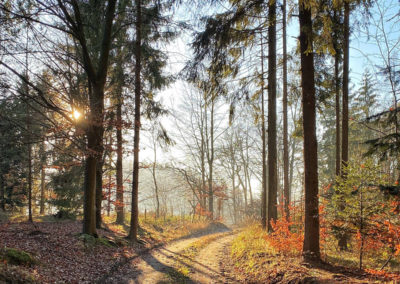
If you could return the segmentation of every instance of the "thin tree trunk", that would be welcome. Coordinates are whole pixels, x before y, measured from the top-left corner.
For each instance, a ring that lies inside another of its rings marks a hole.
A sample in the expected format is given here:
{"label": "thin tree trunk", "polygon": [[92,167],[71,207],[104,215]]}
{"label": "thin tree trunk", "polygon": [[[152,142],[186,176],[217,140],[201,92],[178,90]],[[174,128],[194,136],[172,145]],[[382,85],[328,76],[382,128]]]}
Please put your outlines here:
{"label": "thin tree trunk", "polygon": [[341,170],[341,161],[340,132],[340,89],[339,68],[339,55],[340,54],[336,53],[335,58],[335,101],[336,123],[336,143],[335,147],[336,151],[335,156],[336,160],[335,169],[336,176],[340,176]]}
{"label": "thin tree trunk", "polygon": [[45,170],[46,166],[45,149],[45,144],[44,140],[43,140],[40,146],[40,152],[42,156],[41,159],[41,181],[40,200],[40,213],[41,215],[44,214],[45,208]]}
{"label": "thin tree trunk", "polygon": [[154,161],[152,169],[152,175],[154,184],[156,201],[156,218],[159,218],[160,212],[160,205],[159,194],[159,190],[156,177],[156,172],[157,154],[156,144],[155,140],[153,145],[154,149]]}
{"label": "thin tree trunk", "polygon": [[139,172],[139,139],[141,124],[141,113],[140,111],[141,95],[141,32],[142,34],[141,27],[142,23],[141,10],[141,0],[135,0],[136,12],[136,21],[135,25],[136,29],[135,56],[135,103],[134,126],[134,151],[133,170],[132,191],[131,214],[131,222],[130,226],[129,239],[133,241],[138,241],[138,235],[137,237],[139,223],[138,214],[139,214],[138,207],[138,194]]}
{"label": "thin tree trunk", "polygon": [[124,199],[123,176],[123,165],[122,161],[123,157],[123,149],[122,126],[122,87],[118,92],[117,113],[116,111],[117,129],[116,133],[117,139],[117,150],[116,173],[116,201],[115,205],[116,213],[116,223],[121,225],[124,224],[125,219],[124,212]]}
{"label": "thin tree trunk", "polygon": [[30,135],[31,129],[31,120],[30,115],[29,106],[27,106],[27,113],[26,117],[27,127],[27,132],[26,141],[28,149],[28,221],[33,222],[32,211],[32,181],[33,183],[32,176],[32,148]]}
{"label": "thin tree trunk", "polygon": [[45,208],[45,165],[42,165],[41,172],[41,183],[40,200],[40,213],[41,215],[44,214]]}
{"label": "thin tree trunk", "polygon": [[262,184],[261,207],[261,217],[262,227],[265,231],[267,224],[267,179],[266,156],[266,139],[265,118],[264,95],[264,49],[262,37],[261,33],[261,120],[262,126],[261,124],[262,138]]}
{"label": "thin tree trunk", "polygon": [[1,197],[0,203],[0,207],[3,211],[4,213],[5,209],[5,195],[6,191],[3,177],[2,173],[0,171],[0,199]]}
{"label": "thin tree trunk", "polygon": [[202,184],[202,188],[200,194],[200,200],[201,206],[205,211],[207,202],[206,197],[206,186],[205,167],[205,149],[204,128],[204,124],[203,109],[204,108],[200,107],[200,111],[201,117],[200,116],[201,122],[201,129],[200,133],[201,139],[201,144],[200,148],[201,154],[201,170]]}
{"label": "thin tree trunk", "polygon": [[277,185],[278,181],[277,176],[277,132],[276,123],[277,119],[276,108],[276,0],[270,0],[269,4],[268,21],[269,19],[268,34],[268,53],[269,51],[268,60],[268,221],[268,232],[274,231],[271,225],[271,221],[277,219]]}
{"label": "thin tree trunk", "polygon": [[[112,180],[111,169],[108,176],[108,188],[107,205],[107,215],[109,218],[111,211],[111,191],[112,185],[111,187]],[[111,158],[110,160],[110,165],[111,163]]]}
{"label": "thin tree trunk", "polygon": [[315,95],[314,66],[312,24],[311,11],[309,7],[305,7],[304,2],[299,0],[300,43],[301,61],[301,80],[302,92],[303,114],[304,150],[304,168],[305,176],[304,180],[305,198],[305,228],[303,250],[303,255],[306,260],[320,260],[319,232],[318,189],[318,165],[317,150],[316,127],[316,100]]}
{"label": "thin tree trunk", "polygon": [[209,218],[213,221],[213,213],[214,215],[213,208],[214,199],[213,196],[213,173],[214,151],[214,109],[215,105],[214,98],[213,96],[211,99],[210,124],[210,138],[209,145],[210,145],[207,150],[207,157],[209,169],[208,190],[209,213],[210,214]]}
{"label": "thin tree trunk", "polygon": [[290,215],[289,206],[290,202],[289,179],[289,160],[288,137],[288,104],[287,81],[287,59],[286,24],[286,0],[283,0],[283,8],[282,6],[283,14],[283,100],[283,160],[283,164],[284,170],[283,168],[284,179],[283,184],[284,182],[284,200],[286,217],[289,219]]}

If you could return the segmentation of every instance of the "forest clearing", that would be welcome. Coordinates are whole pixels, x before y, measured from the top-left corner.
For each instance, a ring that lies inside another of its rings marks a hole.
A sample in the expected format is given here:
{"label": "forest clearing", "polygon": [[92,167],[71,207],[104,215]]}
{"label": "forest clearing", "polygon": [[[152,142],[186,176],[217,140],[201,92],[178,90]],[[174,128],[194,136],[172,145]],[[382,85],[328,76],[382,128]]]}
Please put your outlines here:
{"label": "forest clearing", "polygon": [[395,0],[0,0],[0,283],[400,283],[400,4]]}

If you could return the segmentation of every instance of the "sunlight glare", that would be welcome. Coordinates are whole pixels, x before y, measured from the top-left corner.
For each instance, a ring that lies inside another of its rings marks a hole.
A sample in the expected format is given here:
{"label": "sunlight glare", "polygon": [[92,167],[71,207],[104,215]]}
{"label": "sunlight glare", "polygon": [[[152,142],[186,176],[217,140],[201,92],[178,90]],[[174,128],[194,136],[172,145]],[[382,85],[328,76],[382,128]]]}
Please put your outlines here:
{"label": "sunlight glare", "polygon": [[73,112],[73,117],[77,120],[80,118],[81,114],[79,111],[75,110]]}

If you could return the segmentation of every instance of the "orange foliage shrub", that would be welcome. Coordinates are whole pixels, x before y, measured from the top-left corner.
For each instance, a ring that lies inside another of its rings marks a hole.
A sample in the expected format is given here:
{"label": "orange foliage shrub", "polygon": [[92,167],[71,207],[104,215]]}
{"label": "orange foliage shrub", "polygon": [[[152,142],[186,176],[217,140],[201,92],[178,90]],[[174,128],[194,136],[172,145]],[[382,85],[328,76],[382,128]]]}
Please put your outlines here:
{"label": "orange foliage shrub", "polygon": [[[273,232],[265,236],[265,239],[269,244],[272,247],[279,253],[286,255],[301,255],[302,251],[304,237],[302,223],[292,221],[292,218],[287,218],[283,208],[279,208],[282,213],[280,218],[275,221],[271,220],[271,225],[273,229]],[[294,207],[290,207],[291,211],[293,211]]]}

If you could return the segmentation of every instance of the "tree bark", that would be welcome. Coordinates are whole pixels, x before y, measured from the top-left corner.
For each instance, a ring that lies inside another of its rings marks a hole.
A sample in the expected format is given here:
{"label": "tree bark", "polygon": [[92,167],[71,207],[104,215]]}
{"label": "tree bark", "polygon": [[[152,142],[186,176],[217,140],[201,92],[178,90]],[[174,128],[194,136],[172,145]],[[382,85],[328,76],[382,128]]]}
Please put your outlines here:
{"label": "tree bark", "polygon": [[102,222],[102,217],[101,213],[103,196],[103,181],[102,177],[103,173],[103,167],[102,154],[98,160],[97,159],[96,172],[96,228],[100,230]]}
{"label": "tree bark", "polygon": [[46,161],[45,148],[45,144],[44,139],[40,145],[41,165],[41,180],[40,199],[40,214],[44,214],[45,206],[45,175]]}
{"label": "tree bark", "polygon": [[156,173],[157,155],[156,143],[155,139],[157,138],[154,138],[154,144],[153,142],[154,152],[154,160],[152,170],[152,175],[154,184],[156,201],[156,218],[159,218],[160,214],[160,206],[159,193],[158,182],[157,184]]}
{"label": "tree bark", "polygon": [[29,106],[27,106],[26,115],[27,130],[26,141],[28,149],[28,178],[28,220],[29,222],[33,222],[32,211],[32,185],[33,181],[32,174],[32,156],[31,133],[31,119],[30,115]]}
{"label": "tree bark", "polygon": [[268,60],[268,221],[268,232],[274,231],[271,225],[271,221],[277,219],[277,185],[278,181],[277,176],[277,132],[276,123],[277,119],[276,108],[276,0],[269,0],[269,6],[268,19],[269,23],[268,30],[268,53],[269,51]]}
{"label": "tree bark", "polygon": [[4,213],[5,211],[5,191],[6,193],[5,186],[3,176],[1,172],[0,173],[0,196],[1,198],[0,203],[0,207],[3,211]]}
{"label": "tree bark", "polygon": [[[348,107],[349,109],[349,93],[348,89],[349,79],[349,25],[350,9],[348,1],[344,1],[344,21],[343,58],[343,79],[342,92],[343,97],[342,108],[343,106],[342,113],[342,163],[343,167],[346,167],[348,162],[348,132],[349,112]],[[343,176],[343,169],[342,174]]]}
{"label": "tree bark", "polygon": [[134,151],[133,170],[132,191],[131,214],[131,219],[129,236],[128,236],[131,241],[138,241],[138,235],[137,237],[139,223],[138,214],[139,214],[138,207],[138,194],[139,172],[139,139],[141,124],[141,114],[140,110],[141,106],[141,59],[141,27],[142,23],[141,10],[141,0],[135,0],[136,14],[136,21],[135,26],[136,30],[135,55],[135,102],[134,125]]}
{"label": "tree bark", "polygon": [[335,58],[335,102],[336,124],[336,134],[335,151],[336,149],[335,156],[335,172],[336,176],[340,176],[341,170],[341,152],[340,137],[341,139],[340,130],[340,88],[339,67],[339,55],[340,54],[336,53]]}
{"label": "tree bark", "polygon": [[318,183],[318,167],[317,150],[316,127],[316,102],[315,93],[314,70],[313,41],[311,12],[310,7],[304,5],[304,0],[299,0],[300,43],[301,61],[301,76],[303,115],[304,147],[304,167],[305,177],[304,181],[305,195],[305,228],[303,250],[303,255],[306,260],[320,260],[319,232]]}
{"label": "tree bark", "polygon": [[286,0],[283,0],[283,4],[282,8],[283,12],[283,69],[283,128],[283,168],[284,166],[283,172],[284,178],[283,182],[284,186],[284,206],[286,217],[288,220],[290,216],[289,206],[290,202],[289,179],[289,160],[288,137],[288,104],[287,81],[287,47],[286,36],[287,38],[286,31]]}
{"label": "tree bark", "polygon": [[[341,175],[345,178],[347,174],[346,172],[346,168],[348,164],[348,151],[349,111],[349,92],[348,88],[349,80],[349,40],[350,32],[349,30],[350,6],[348,1],[344,1],[344,21],[343,56],[343,78],[342,93],[343,97],[342,104],[342,142],[341,149],[342,147],[341,168]],[[338,245],[340,250],[347,250],[347,246],[348,238],[346,232],[342,232],[340,236],[338,241]],[[344,200],[342,206],[346,206]]]}
{"label": "tree bark", "polygon": [[41,182],[40,199],[40,213],[41,215],[44,214],[45,206],[45,165],[42,165],[41,170]]}
{"label": "tree bark", "polygon": [[[95,199],[96,177],[96,159],[92,156],[87,156],[85,163],[85,182],[84,187],[85,185],[84,198],[84,210],[83,231],[84,234],[96,235],[95,209]],[[89,141],[93,139],[92,135],[88,135],[88,146],[94,142],[89,143]]]}
{"label": "tree bark", "polygon": [[116,223],[121,225],[124,224],[124,200],[123,177],[123,166],[122,162],[123,156],[123,149],[122,126],[122,88],[118,92],[117,96],[118,96],[116,116],[117,124],[117,129],[116,133],[117,139],[117,150],[116,173],[116,201],[115,205],[116,211]]}
{"label": "tree bark", "polygon": [[267,224],[267,176],[266,171],[267,173],[266,162],[266,139],[265,118],[264,95],[264,57],[262,35],[261,36],[261,120],[262,142],[262,184],[261,207],[261,219],[262,227],[265,231]]}
{"label": "tree bark", "polygon": [[212,98],[211,106],[210,119],[210,150],[209,148],[207,152],[209,171],[208,188],[209,192],[208,193],[209,209],[210,219],[213,220],[214,216],[213,207],[214,203],[213,188],[213,173],[214,151],[214,107],[215,101],[214,103],[214,98]]}

